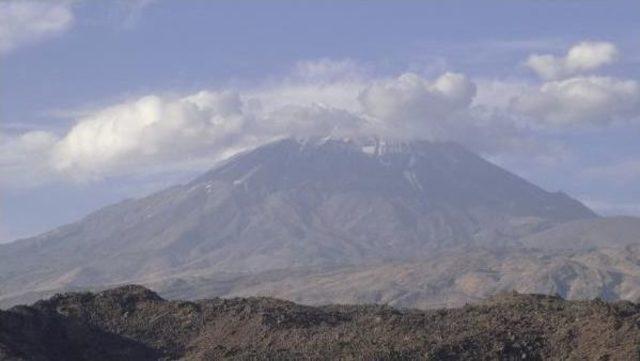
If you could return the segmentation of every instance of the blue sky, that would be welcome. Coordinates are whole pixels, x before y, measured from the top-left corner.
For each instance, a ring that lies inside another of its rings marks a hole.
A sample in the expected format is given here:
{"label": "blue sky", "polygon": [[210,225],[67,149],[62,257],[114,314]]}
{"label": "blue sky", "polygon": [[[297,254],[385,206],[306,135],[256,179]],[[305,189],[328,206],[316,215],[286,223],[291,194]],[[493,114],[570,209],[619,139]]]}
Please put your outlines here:
{"label": "blue sky", "polygon": [[604,214],[640,214],[640,89],[640,1],[195,1],[140,1],[7,1],[0,3],[0,156],[2,204],[0,242],[31,235],[73,220],[105,204],[140,195],[186,179],[210,167],[223,157],[284,135],[307,136],[328,133],[339,135],[372,134],[402,138],[415,137],[459,142],[550,190],[564,190]]}

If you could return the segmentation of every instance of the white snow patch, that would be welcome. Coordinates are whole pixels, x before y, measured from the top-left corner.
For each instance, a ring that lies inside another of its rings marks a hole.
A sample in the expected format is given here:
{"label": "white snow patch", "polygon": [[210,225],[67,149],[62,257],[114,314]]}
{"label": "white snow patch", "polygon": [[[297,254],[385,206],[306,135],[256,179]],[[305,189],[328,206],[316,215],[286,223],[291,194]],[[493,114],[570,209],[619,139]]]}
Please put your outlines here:
{"label": "white snow patch", "polygon": [[414,172],[409,170],[405,170],[403,173],[404,176],[414,189],[416,189],[423,192],[423,188],[416,175]]}
{"label": "white snow patch", "polygon": [[372,145],[368,145],[370,146],[363,146],[362,149],[363,152],[370,155],[375,155],[376,153],[376,147]]}
{"label": "white snow patch", "polygon": [[245,189],[248,187],[247,182],[250,178],[252,176],[261,168],[260,164],[252,169],[240,178],[237,179],[233,181],[233,185],[235,186],[244,185]]}

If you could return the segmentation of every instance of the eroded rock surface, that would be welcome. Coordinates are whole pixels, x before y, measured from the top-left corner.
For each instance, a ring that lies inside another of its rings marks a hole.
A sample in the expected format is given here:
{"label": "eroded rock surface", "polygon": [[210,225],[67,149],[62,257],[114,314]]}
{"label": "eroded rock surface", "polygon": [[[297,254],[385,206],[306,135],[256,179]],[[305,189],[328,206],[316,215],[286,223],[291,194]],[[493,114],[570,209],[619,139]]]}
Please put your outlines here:
{"label": "eroded rock surface", "polygon": [[640,305],[631,302],[567,301],[558,297],[510,293],[498,295],[478,304],[452,309],[422,311],[397,309],[374,305],[310,307],[270,298],[209,299],[193,302],[167,301],[145,288],[138,286],[126,286],[98,293],[69,293],[27,306],[18,306],[0,313],[0,360],[204,360],[233,359],[237,360],[296,359],[327,360],[342,359],[523,360],[555,359],[560,360],[630,360],[639,358],[640,332]]}

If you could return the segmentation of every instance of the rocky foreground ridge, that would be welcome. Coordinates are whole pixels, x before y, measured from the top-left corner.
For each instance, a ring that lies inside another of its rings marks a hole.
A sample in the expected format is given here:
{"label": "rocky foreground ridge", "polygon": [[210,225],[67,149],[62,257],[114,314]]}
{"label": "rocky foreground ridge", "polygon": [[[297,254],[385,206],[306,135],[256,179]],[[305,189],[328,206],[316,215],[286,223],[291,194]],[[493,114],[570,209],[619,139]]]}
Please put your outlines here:
{"label": "rocky foreground ridge", "polygon": [[423,311],[394,309],[386,306],[372,305],[311,307],[269,298],[208,299],[193,302],[165,300],[144,287],[131,285],[96,293],[67,293],[27,306],[17,306],[0,313],[0,360],[190,360],[343,359],[522,360],[556,359],[561,360],[631,360],[640,358],[640,305],[626,301],[611,303],[600,301],[567,301],[558,297],[504,293],[479,304],[465,306],[461,308]]}

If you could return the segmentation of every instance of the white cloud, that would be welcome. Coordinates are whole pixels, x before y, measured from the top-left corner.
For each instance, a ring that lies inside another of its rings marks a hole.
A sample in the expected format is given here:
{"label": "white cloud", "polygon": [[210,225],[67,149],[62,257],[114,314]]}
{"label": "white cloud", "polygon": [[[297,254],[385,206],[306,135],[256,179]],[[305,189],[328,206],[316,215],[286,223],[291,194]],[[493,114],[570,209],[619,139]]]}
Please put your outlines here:
{"label": "white cloud", "polygon": [[[304,68],[311,71],[313,77],[289,78],[269,86],[240,92],[226,91],[205,91],[180,97],[150,95],[113,105],[81,116],[69,130],[59,137],[43,132],[38,133],[42,140],[37,162],[54,177],[83,179],[128,173],[137,169],[184,167],[185,161],[202,167],[202,159],[209,160],[209,164],[218,157],[283,136],[309,137],[326,135],[345,136],[372,135],[453,140],[461,138],[465,126],[478,126],[465,123],[465,117],[470,114],[470,105],[475,94],[475,85],[462,74],[446,73],[432,81],[413,73],[407,73],[395,78],[366,79],[361,76],[354,76],[341,65],[333,66],[324,60],[319,64],[305,64]],[[27,133],[3,144],[2,168],[12,173],[16,163],[29,165],[33,160],[12,158],[11,154],[23,153],[33,134]],[[327,72],[331,75],[328,81],[318,75]]]}
{"label": "white cloud", "polygon": [[545,79],[557,79],[575,75],[587,71],[594,70],[604,65],[613,63],[618,58],[618,50],[614,44],[606,42],[595,42],[585,41],[571,47],[564,57],[559,57],[547,54],[543,55],[534,54],[529,57],[525,64],[540,76]]}
{"label": "white cloud", "polygon": [[78,120],[77,124],[52,148],[51,164],[55,170],[83,177],[115,172],[128,167],[133,167],[152,160],[178,159],[192,155],[207,148],[215,152],[217,145],[235,136],[240,136],[245,125],[250,119],[243,113],[241,100],[237,94],[229,92],[201,92],[178,99],[170,99],[152,95],[104,109]]}
{"label": "white cloud", "polygon": [[520,95],[531,88],[531,85],[518,79],[509,79],[507,80],[488,78],[473,79],[477,87],[477,93],[473,105],[487,108],[504,109],[508,109],[514,96]]}
{"label": "white cloud", "polygon": [[475,100],[478,92],[477,84],[461,74],[447,72],[433,80],[426,79],[414,73],[406,73],[396,78],[378,80],[363,88],[359,95],[360,111],[368,121],[367,128],[371,133],[403,139],[425,139],[435,141],[452,141],[460,143],[478,152],[495,154],[501,152],[520,154],[525,153],[543,153],[547,150],[533,138],[526,128],[520,126],[504,111]]}
{"label": "white cloud", "polygon": [[0,2],[0,54],[9,52],[20,46],[35,42],[41,39],[57,35],[67,30],[73,22],[74,18],[69,1],[27,1],[9,0]]}
{"label": "white cloud", "polygon": [[56,136],[48,132],[40,131],[30,131],[17,136],[0,135],[0,168],[2,172],[2,177],[0,183],[4,185],[11,184],[17,184],[23,186],[31,186],[39,183],[43,181],[51,181],[54,175],[50,168],[49,161],[49,153],[58,140]]}
{"label": "white cloud", "polygon": [[[80,119],[61,139],[47,144],[48,165],[52,173],[81,180],[131,172],[137,168],[148,170],[160,167],[162,171],[170,171],[191,164],[197,167],[210,167],[215,160],[231,155],[236,152],[279,137],[290,135],[309,137],[322,134],[353,135],[362,127],[363,119],[347,111],[318,104],[306,106],[290,105],[266,112],[256,98],[246,99],[233,92],[202,92],[175,99],[152,95],[106,108]],[[19,150],[12,144],[6,144],[7,149]]]}
{"label": "white cloud", "polygon": [[391,134],[405,137],[409,135],[431,139],[440,139],[446,137],[447,123],[453,121],[453,117],[461,112],[467,110],[476,92],[476,86],[463,75],[452,73],[446,73],[433,81],[429,81],[414,73],[406,73],[394,79],[377,81],[367,87],[360,93],[359,98],[363,113],[375,121],[380,132],[384,134]]}
{"label": "white cloud", "polygon": [[274,111],[281,108],[289,106],[299,106],[303,107],[314,106],[321,106],[332,107],[347,110],[353,112],[358,112],[360,108],[358,94],[367,86],[367,82],[363,80],[359,81],[347,81],[340,79],[333,82],[314,82],[285,80],[285,82],[272,84],[268,87],[242,92],[247,98],[252,100],[252,105],[260,107],[263,112]]}
{"label": "white cloud", "polygon": [[406,117],[397,113],[404,112],[413,114],[403,114],[411,119],[415,116],[424,117],[436,117],[445,116],[456,109],[465,108],[469,105],[475,94],[475,85],[468,80],[463,74],[446,73],[435,80],[431,82],[414,73],[406,73],[394,79],[379,81],[364,89],[359,98],[366,113],[377,118],[398,120]]}
{"label": "white cloud", "polygon": [[[537,85],[515,81],[483,80],[476,83],[462,74],[447,72],[434,78],[427,78],[417,73],[405,73],[395,77],[375,77],[350,60],[335,62],[324,59],[317,62],[298,63],[291,75],[256,87],[240,90],[205,91],[174,97],[152,94],[76,115],[75,125],[58,136],[42,133],[5,138],[0,153],[0,167],[10,173],[19,173],[33,163],[44,181],[58,178],[89,179],[140,172],[158,172],[208,168],[216,160],[276,138],[287,136],[307,137],[328,135],[341,136],[375,135],[405,139],[412,138],[458,142],[491,156],[528,154],[548,165],[563,155],[563,147],[541,134],[539,124],[551,127],[580,124],[606,124],[619,120],[630,120],[640,113],[640,89],[635,81],[593,76],[551,81]],[[34,159],[17,157],[33,139],[42,138]]]}
{"label": "white cloud", "polygon": [[512,99],[511,107],[513,111],[532,117],[534,121],[540,121],[552,126],[581,125],[604,125],[619,121],[630,121],[637,120],[640,115],[640,86],[635,80],[622,80],[609,77],[589,76],[591,77],[577,77],[564,80],[547,82],[538,87],[530,89]]}

